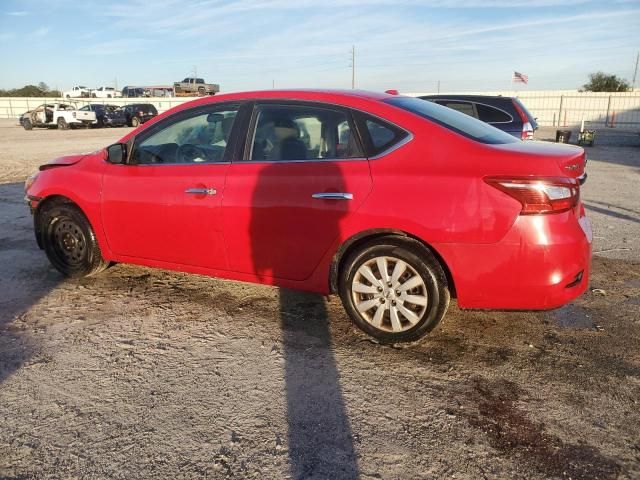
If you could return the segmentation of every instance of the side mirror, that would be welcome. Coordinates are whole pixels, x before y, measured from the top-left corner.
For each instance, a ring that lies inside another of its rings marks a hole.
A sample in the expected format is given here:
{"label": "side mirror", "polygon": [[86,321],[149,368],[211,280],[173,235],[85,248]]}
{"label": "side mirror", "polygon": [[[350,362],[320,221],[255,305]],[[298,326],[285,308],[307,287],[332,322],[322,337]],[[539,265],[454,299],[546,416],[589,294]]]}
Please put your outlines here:
{"label": "side mirror", "polygon": [[107,147],[107,162],[114,164],[124,164],[126,159],[126,144],[117,143]]}

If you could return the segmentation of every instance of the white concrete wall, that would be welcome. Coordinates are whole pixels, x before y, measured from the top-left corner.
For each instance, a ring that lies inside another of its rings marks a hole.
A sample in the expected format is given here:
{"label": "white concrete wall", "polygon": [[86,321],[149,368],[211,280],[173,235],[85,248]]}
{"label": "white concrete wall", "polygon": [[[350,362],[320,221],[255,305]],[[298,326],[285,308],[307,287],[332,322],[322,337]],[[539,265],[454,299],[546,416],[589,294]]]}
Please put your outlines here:
{"label": "white concrete wall", "polygon": [[[442,92],[440,94],[453,93],[513,96],[518,97],[542,126],[577,126],[584,119],[587,127],[595,128],[640,129],[640,92],[614,93],[590,93],[573,90],[559,90],[555,91],[510,91],[488,92]],[[196,99],[192,97],[158,97],[156,98],[72,99],[80,104],[93,103],[105,103],[123,105],[130,103],[153,103],[161,113],[175,106]],[[16,118],[26,111],[44,103],[56,100],[51,98],[0,97],[0,118]],[[405,93],[402,94],[415,96],[431,94],[436,92]]]}

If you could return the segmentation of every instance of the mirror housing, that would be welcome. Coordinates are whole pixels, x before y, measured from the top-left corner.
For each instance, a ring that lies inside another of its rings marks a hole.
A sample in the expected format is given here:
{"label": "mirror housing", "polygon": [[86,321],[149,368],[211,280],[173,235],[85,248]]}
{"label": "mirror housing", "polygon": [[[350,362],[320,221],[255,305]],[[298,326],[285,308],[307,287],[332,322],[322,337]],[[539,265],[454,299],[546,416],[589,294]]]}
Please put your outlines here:
{"label": "mirror housing", "polygon": [[106,150],[107,152],[107,162],[114,164],[122,164],[126,163],[127,154],[127,148],[126,144],[119,143],[108,146]]}

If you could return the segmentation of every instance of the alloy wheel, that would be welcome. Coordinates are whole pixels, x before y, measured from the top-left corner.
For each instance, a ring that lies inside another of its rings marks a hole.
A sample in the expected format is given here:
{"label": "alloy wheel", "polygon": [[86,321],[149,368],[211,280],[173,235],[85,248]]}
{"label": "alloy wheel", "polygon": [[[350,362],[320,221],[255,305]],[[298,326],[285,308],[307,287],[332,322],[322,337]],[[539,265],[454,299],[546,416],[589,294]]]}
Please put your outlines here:
{"label": "alloy wheel", "polygon": [[360,266],[356,272],[351,285],[351,292],[353,303],[361,317],[375,328],[386,332],[397,333],[406,331],[418,324],[426,312],[429,300],[425,281],[411,265],[405,261],[391,256],[379,256],[369,260]]}

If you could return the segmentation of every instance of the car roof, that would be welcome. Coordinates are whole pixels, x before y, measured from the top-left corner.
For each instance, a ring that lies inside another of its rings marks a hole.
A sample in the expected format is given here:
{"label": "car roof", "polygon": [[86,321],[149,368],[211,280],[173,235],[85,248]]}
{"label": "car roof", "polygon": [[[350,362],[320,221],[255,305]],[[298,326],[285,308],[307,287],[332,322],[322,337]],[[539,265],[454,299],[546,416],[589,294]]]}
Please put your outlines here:
{"label": "car roof", "polygon": [[207,100],[212,101],[235,100],[258,99],[269,99],[278,98],[287,99],[310,100],[315,96],[351,98],[360,98],[372,100],[382,100],[395,97],[392,95],[383,93],[361,90],[335,89],[286,89],[281,90],[261,90],[253,91],[218,94],[212,97],[205,97],[201,103],[207,103]]}

